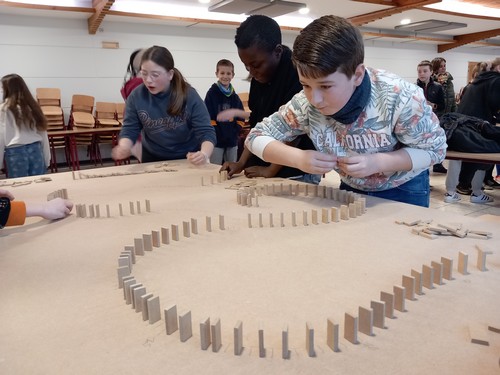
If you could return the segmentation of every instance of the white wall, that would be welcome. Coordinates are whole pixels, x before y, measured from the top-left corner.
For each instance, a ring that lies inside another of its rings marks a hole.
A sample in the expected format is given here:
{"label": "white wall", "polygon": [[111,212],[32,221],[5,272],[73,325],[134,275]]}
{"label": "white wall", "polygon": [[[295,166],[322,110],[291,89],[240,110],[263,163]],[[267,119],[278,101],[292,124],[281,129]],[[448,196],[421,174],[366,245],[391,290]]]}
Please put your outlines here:
{"label": "white wall", "polygon": [[[215,64],[220,59],[225,58],[234,62],[236,75],[233,82],[236,92],[248,92],[247,72],[239,60],[234,42],[235,27],[222,29],[193,27],[189,28],[135,23],[104,22],[97,35],[89,35],[86,22],[81,20],[49,18],[0,14],[0,77],[13,72],[23,76],[34,95],[36,87],[59,87],[62,94],[62,103],[67,123],[72,94],[83,94],[95,96],[96,101],[122,102],[120,92],[130,55],[135,49],[147,47],[155,44],[167,47],[173,54],[176,66],[197,90],[202,98],[215,79]],[[416,80],[416,65],[423,59],[431,59],[437,56],[436,47],[431,45],[393,44],[366,40],[366,65],[389,70],[413,82]],[[454,75],[456,91],[466,83],[468,62],[488,60],[500,55],[499,49],[488,52],[477,53],[470,49],[461,49],[461,52],[447,52],[441,55],[447,59],[448,70]],[[297,34],[286,30],[283,34],[283,43],[291,47]],[[119,42],[120,49],[102,49],[102,41]],[[109,157],[110,150],[104,146],[100,148],[103,157]],[[86,159],[85,150],[80,150],[80,160]],[[58,163],[64,160],[62,151],[58,156]]]}
{"label": "white wall", "polygon": [[[154,44],[166,46],[173,54],[176,66],[203,97],[210,86],[215,80],[215,63],[222,58],[230,59],[235,64],[236,74],[233,84],[237,92],[248,91],[248,84],[244,67],[239,60],[234,43],[235,28],[218,29],[193,27],[189,28],[135,23],[104,22],[100,31],[95,35],[88,35],[86,22],[81,20],[9,15],[0,15],[0,76],[11,73],[17,73],[24,77],[33,93],[36,87],[61,87],[65,112],[69,112],[72,94],[86,94],[95,96],[96,101],[121,101],[120,90],[130,54],[135,48],[147,47]],[[416,66],[419,61],[437,56],[436,47],[431,45],[394,44],[366,41],[366,62],[368,66],[387,69],[411,81],[416,80]],[[454,76],[457,90],[466,83],[468,61],[489,60],[500,53],[492,49],[491,54],[477,53],[465,49],[466,52],[447,52],[440,55],[447,59],[448,69]],[[120,49],[102,49],[102,41],[119,42]],[[288,31],[284,33],[284,43],[291,47],[296,34]]]}

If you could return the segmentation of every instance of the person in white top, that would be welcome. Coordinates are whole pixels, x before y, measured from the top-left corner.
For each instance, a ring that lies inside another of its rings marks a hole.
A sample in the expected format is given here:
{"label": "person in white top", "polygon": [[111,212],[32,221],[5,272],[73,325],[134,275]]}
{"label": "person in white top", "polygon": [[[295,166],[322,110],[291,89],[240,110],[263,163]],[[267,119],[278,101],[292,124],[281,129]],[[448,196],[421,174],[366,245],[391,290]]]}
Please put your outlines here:
{"label": "person in white top", "polygon": [[2,77],[3,101],[0,105],[0,168],[2,168],[5,160],[7,176],[10,178],[30,176],[44,174],[50,162],[50,151],[47,133],[47,121],[39,105],[31,93],[22,77],[16,74],[10,74]]}

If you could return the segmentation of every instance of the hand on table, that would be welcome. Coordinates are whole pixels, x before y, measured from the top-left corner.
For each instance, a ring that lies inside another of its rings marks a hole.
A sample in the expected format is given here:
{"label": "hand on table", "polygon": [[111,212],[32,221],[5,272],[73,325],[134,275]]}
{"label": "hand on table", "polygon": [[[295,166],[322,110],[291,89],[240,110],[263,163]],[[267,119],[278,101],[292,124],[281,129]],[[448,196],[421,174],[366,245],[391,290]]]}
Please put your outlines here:
{"label": "hand on table", "polygon": [[245,168],[244,172],[246,177],[249,178],[263,177],[267,178],[271,178],[275,176],[275,172],[270,167],[262,166],[250,166],[252,167]]}
{"label": "hand on table", "polygon": [[187,160],[194,165],[198,166],[206,164],[210,162],[208,155],[201,151],[196,151],[198,152],[188,152],[186,156]]}
{"label": "hand on table", "polygon": [[240,163],[236,162],[225,162],[220,169],[219,172],[226,171],[228,172],[228,178],[231,178],[233,175],[238,174],[242,172],[243,168]]}

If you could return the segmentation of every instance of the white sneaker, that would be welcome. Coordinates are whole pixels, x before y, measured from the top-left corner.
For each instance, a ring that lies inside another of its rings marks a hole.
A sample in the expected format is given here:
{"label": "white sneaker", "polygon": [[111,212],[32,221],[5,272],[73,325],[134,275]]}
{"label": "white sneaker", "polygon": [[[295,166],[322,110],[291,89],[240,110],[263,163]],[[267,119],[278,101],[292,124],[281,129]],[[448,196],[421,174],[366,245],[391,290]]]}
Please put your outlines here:
{"label": "white sneaker", "polygon": [[493,202],[494,200],[492,197],[487,195],[483,193],[484,194],[479,195],[479,196],[472,194],[470,198],[470,202],[472,203],[476,203],[480,204],[489,203]]}
{"label": "white sneaker", "polygon": [[444,197],[444,201],[447,203],[455,203],[461,200],[460,196],[455,192],[453,194],[447,193],[446,193]]}

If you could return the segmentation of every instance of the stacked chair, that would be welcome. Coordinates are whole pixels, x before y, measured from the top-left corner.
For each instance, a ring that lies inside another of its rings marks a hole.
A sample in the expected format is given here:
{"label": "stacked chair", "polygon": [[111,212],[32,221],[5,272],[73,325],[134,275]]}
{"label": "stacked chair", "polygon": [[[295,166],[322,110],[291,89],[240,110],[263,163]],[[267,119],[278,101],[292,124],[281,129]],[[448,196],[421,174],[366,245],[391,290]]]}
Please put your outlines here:
{"label": "stacked chair", "polygon": [[[87,95],[76,94],[72,96],[71,109],[68,126],[71,130],[91,129],[96,127],[96,123],[94,115],[93,116],[95,97]],[[88,133],[90,134],[74,134],[74,145],[77,149],[79,145],[87,147],[87,155],[89,158],[96,166],[98,162],[102,164],[100,153],[97,144],[97,138],[94,134]]]}
{"label": "stacked chair", "polygon": [[120,127],[123,123],[124,114],[125,108],[125,103],[123,102],[119,102],[121,103],[116,103],[116,107],[117,119],[120,123]]}
{"label": "stacked chair", "polygon": [[[99,128],[121,127],[121,123],[117,119],[117,114],[116,103],[112,102],[96,102],[95,109],[95,113],[96,127]],[[106,143],[110,143],[113,147],[116,140],[116,136],[110,135],[101,135],[99,134],[97,138],[97,144]]]}
{"label": "stacked chair", "polygon": [[[36,88],[36,98],[48,122],[48,135],[52,131],[57,131],[66,130],[66,126],[64,120],[64,113],[61,104],[61,90],[58,88]],[[65,153],[66,161],[68,165],[69,155],[69,150],[67,146],[66,139],[63,135],[59,136],[50,137],[51,157],[50,168],[52,172],[57,172],[57,166],[56,149],[64,149]]]}

